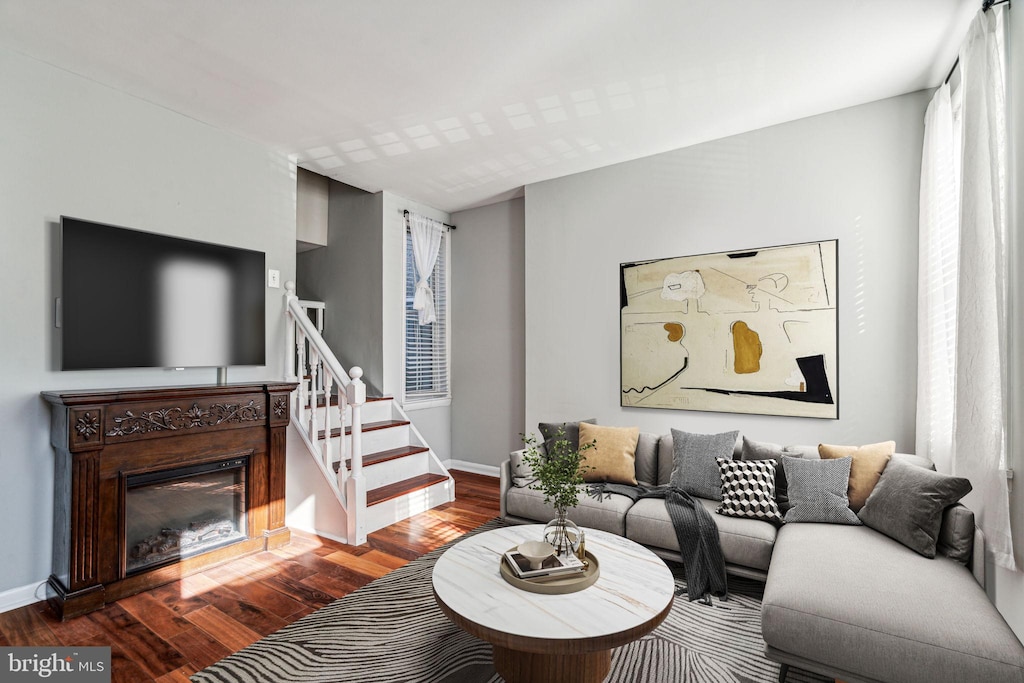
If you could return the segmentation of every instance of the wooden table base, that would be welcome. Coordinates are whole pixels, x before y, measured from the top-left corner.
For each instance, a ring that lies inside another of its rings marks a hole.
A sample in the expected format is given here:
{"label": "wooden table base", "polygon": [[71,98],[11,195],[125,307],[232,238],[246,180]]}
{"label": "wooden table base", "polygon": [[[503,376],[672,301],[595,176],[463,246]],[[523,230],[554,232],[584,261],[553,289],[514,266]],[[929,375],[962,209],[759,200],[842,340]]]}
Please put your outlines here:
{"label": "wooden table base", "polygon": [[611,661],[611,650],[604,650],[581,654],[543,654],[509,649],[493,644],[493,659],[496,670],[507,683],[600,683],[609,674]]}

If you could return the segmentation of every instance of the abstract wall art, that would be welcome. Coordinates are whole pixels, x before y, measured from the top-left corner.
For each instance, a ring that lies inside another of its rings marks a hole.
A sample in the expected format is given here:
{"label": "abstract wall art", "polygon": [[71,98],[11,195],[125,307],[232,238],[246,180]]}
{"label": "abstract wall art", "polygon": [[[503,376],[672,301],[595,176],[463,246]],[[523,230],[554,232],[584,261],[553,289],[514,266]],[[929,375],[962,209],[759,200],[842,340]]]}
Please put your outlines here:
{"label": "abstract wall art", "polygon": [[837,240],[816,242],[620,264],[621,352],[621,406],[830,418],[838,418]]}

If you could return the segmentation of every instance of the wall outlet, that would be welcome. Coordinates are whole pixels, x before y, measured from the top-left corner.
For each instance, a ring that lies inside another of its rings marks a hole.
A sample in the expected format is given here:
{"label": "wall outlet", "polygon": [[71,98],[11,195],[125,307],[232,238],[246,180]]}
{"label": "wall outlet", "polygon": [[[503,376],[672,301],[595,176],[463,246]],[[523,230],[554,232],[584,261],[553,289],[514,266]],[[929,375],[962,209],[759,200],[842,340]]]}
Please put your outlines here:
{"label": "wall outlet", "polygon": [[273,288],[280,288],[280,271],[275,269],[269,269],[267,281],[268,281],[268,287]]}

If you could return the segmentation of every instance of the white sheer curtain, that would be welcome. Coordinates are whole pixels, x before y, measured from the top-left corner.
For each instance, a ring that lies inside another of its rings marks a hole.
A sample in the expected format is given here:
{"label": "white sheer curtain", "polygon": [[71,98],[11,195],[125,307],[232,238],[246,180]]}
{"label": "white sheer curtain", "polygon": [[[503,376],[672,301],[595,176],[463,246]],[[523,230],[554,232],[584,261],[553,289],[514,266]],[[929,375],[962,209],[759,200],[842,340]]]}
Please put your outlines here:
{"label": "white sheer curtain", "polygon": [[436,321],[434,294],[430,286],[429,278],[434,270],[442,240],[444,226],[441,222],[410,212],[407,217],[409,225],[417,279],[413,304],[413,308],[419,312],[419,325],[427,325]]}
{"label": "white sheer curtain", "polygon": [[958,137],[945,85],[936,94],[927,112],[921,188],[919,318],[918,451],[933,458],[939,469],[969,478],[974,489],[965,501],[973,509],[997,564],[1015,570],[1010,528],[1007,481],[1005,477],[1007,449],[1007,257],[1006,154],[1003,7],[996,7],[975,16],[960,52],[962,111]]}
{"label": "white sheer curtain", "polygon": [[961,188],[956,395],[954,439],[954,472],[971,480],[974,490],[968,500],[973,504],[997,563],[1009,569],[1015,569],[1010,530],[1007,483],[1006,479],[1007,385],[1007,204],[1006,111],[1004,69],[1005,59],[1003,7],[996,7],[975,17],[961,50],[963,151]]}
{"label": "white sheer curtain", "polygon": [[955,145],[954,121],[948,84],[943,84],[934,95],[926,111],[921,176],[919,213],[918,369],[917,400],[916,453],[931,458],[939,471],[952,472],[956,330],[957,274],[959,238],[959,181],[957,174],[959,150]]}

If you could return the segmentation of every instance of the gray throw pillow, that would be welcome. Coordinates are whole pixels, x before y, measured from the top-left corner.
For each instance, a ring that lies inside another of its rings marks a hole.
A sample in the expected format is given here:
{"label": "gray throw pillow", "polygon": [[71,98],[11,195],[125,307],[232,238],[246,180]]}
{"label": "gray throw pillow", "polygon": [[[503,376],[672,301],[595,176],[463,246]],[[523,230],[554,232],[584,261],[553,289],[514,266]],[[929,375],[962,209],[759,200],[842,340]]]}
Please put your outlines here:
{"label": "gray throw pillow", "polygon": [[859,514],[860,519],[866,525],[898,541],[923,556],[930,558],[935,556],[944,509],[956,503],[972,489],[970,482],[964,478],[943,474],[916,466],[904,460],[894,459],[888,463]]}
{"label": "gray throw pillow", "polygon": [[735,431],[712,435],[690,433],[672,429],[673,451],[673,469],[670,482],[673,487],[678,488],[694,496],[712,500],[722,501],[722,483],[720,471],[716,458],[731,460],[739,432]]}
{"label": "gray throw pillow", "polygon": [[849,507],[847,492],[852,457],[822,460],[811,460],[783,455],[782,459],[787,477],[790,509],[784,514],[785,523],[807,522],[860,525],[861,521]]}
{"label": "gray throw pillow", "polygon": [[780,506],[788,507],[788,485],[781,459],[784,452],[783,446],[772,443],[755,441],[742,436],[741,459],[745,461],[775,461],[775,497]]}
{"label": "gray throw pillow", "polygon": [[557,423],[539,423],[538,428],[544,441],[546,452],[551,452],[551,446],[555,441],[560,430],[564,432],[563,438],[568,441],[572,449],[578,449],[579,445],[579,422],[585,422],[591,424],[597,424],[597,420],[593,418],[571,422]]}

